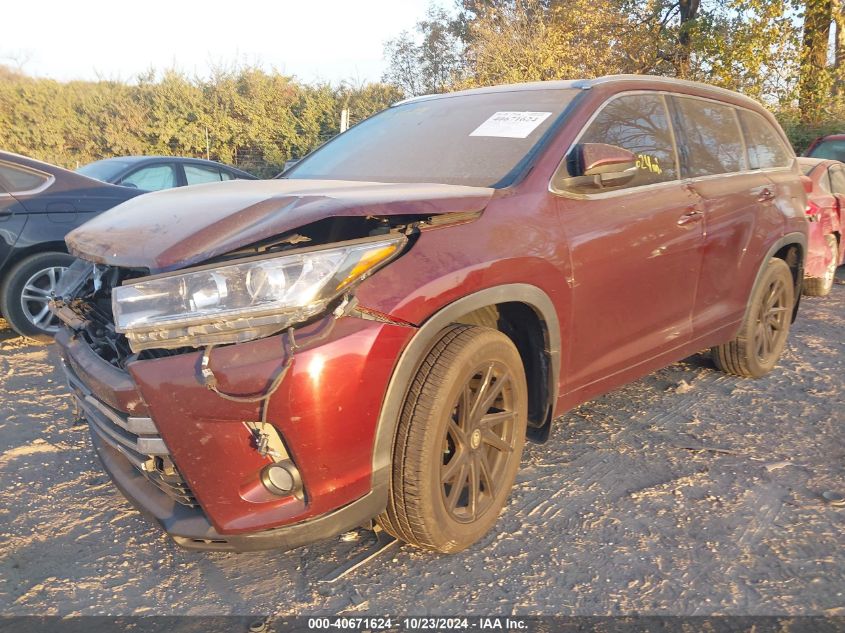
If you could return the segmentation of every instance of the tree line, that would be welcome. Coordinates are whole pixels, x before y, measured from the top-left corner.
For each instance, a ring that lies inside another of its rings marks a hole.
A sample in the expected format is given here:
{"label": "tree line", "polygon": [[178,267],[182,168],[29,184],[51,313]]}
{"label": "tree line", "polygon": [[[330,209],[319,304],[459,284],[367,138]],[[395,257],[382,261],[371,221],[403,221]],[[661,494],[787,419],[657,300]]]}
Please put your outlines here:
{"label": "tree line", "polygon": [[588,0],[458,0],[454,12],[433,4],[414,30],[400,33],[384,46],[388,65],[384,80],[411,95],[511,82],[594,77],[611,74],[652,74],[700,81],[738,91],[763,102],[775,112],[799,152],[817,135],[845,130],[845,0]]}
{"label": "tree line", "polygon": [[142,153],[205,157],[237,166],[264,177],[280,172],[286,161],[303,156],[339,132],[341,111],[348,108],[352,124],[407,96],[502,83],[588,77],[620,73],[653,74],[697,80],[739,91],[763,102],[775,112],[800,153],[815,136],[845,130],[845,0],[458,0],[450,10],[433,4],[411,32],[401,32],[385,44],[386,71],[380,83],[309,84],[257,65],[214,70],[207,78],[192,77],[176,70],[147,73],[130,82],[108,80],[59,82],[0,66],[0,147],[71,168],[101,158]]}
{"label": "tree line", "polygon": [[302,156],[339,132],[341,110],[348,109],[352,123],[367,117],[402,98],[402,92],[394,86],[377,83],[357,85],[349,83],[308,85],[278,73],[251,66],[213,72],[209,78],[194,78],[173,69],[158,76],[151,71],[132,83],[113,81],[59,81],[34,77],[0,66],[0,148],[70,168],[101,158],[125,155],[154,154],[205,157],[239,167],[260,176],[269,177],[281,171],[286,161]]}

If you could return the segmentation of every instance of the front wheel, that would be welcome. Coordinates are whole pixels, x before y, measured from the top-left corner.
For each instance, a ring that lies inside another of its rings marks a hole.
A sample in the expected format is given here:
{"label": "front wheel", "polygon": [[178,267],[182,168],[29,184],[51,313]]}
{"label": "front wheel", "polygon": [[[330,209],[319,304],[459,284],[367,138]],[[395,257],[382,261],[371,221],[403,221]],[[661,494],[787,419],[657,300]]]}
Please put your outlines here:
{"label": "front wheel", "polygon": [[454,325],[444,332],[424,361],[410,386],[402,411],[394,444],[392,474],[388,506],[377,522],[396,538],[424,548],[447,553],[460,551],[480,539],[495,523],[509,496],[521,458],[527,422],[527,390],[525,373],[519,353],[510,339],[499,331],[476,326]]}
{"label": "front wheel", "polygon": [[805,277],[803,285],[804,294],[810,296],[826,296],[830,293],[833,286],[837,266],[838,254],[838,243],[835,235],[828,233],[825,237],[825,256],[828,261],[823,277]]}
{"label": "front wheel", "polygon": [[753,290],[746,316],[737,337],[732,341],[712,348],[711,353],[716,366],[727,373],[745,377],[760,377],[771,371],[782,353],[788,336],[794,304],[794,288],[792,274],[786,263],[782,259],[772,258],[768,263],[759,283]]}

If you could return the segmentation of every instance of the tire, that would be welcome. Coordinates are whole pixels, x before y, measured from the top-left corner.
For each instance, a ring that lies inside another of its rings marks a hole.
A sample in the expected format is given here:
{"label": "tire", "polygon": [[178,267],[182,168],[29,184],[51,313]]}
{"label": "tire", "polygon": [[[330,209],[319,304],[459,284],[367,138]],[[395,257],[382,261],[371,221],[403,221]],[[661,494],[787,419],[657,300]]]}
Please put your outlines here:
{"label": "tire", "polygon": [[[524,369],[518,350],[507,336],[493,329],[466,325],[454,325],[446,329],[425,359],[411,384],[402,409],[394,445],[388,507],[377,519],[382,528],[397,538],[422,548],[447,553],[463,550],[477,541],[493,526],[506,502],[518,470],[525,439],[527,416],[527,387]],[[489,402],[483,415],[472,410]],[[479,393],[491,400],[478,401]]]}
{"label": "tire", "polygon": [[794,284],[791,271],[783,260],[771,258],[759,282],[753,291],[748,310],[738,335],[734,340],[710,349],[715,365],[724,372],[744,377],[760,377],[771,371],[780,357],[788,336],[794,304]]}
{"label": "tire", "polygon": [[827,296],[833,287],[837,265],[838,255],[838,243],[835,235],[828,233],[825,237],[825,245],[826,251],[830,258],[830,262],[823,277],[805,277],[803,283],[803,291],[806,296]]}
{"label": "tire", "polygon": [[[57,320],[49,312],[45,312],[50,295],[63,273],[76,258],[62,252],[46,252],[30,256],[17,263],[6,277],[0,289],[0,308],[9,325],[17,332],[26,337],[42,341],[51,341],[54,333],[58,328]],[[40,320],[34,319],[40,315]]]}

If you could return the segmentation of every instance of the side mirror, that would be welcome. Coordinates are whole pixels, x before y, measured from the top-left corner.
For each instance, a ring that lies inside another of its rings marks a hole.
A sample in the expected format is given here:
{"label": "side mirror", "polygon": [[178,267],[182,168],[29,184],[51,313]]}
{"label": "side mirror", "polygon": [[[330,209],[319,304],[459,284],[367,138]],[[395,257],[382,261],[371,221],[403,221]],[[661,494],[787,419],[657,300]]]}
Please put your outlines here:
{"label": "side mirror", "polygon": [[564,189],[583,190],[599,190],[603,188],[620,186],[628,183],[634,178],[637,172],[637,159],[633,153],[620,147],[601,143],[583,143],[575,146],[566,160],[569,176],[560,181],[559,186]]}

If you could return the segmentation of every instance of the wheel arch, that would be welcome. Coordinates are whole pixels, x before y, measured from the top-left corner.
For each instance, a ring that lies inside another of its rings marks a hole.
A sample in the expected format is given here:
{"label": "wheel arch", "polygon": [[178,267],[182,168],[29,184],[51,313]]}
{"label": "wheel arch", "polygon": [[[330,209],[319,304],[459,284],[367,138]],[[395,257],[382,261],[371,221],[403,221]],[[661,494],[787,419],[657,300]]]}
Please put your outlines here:
{"label": "wheel arch", "polygon": [[[533,437],[542,441],[547,436],[556,398],[560,366],[561,347],[559,319],[551,299],[541,288],[527,284],[506,284],[485,289],[463,297],[443,307],[424,322],[400,355],[389,381],[377,422],[375,434],[372,463],[373,478],[372,489],[385,495],[385,505],[393,450],[393,444],[402,404],[405,399],[408,387],[423,360],[438,339],[438,334],[451,323],[462,322],[463,317],[492,307],[507,306],[506,310],[520,311],[515,306],[525,306],[532,310],[542,328],[545,363],[547,368],[544,384],[547,401],[542,414],[535,413]],[[523,350],[519,351],[525,363]],[[521,344],[515,341],[518,350]],[[513,336],[505,332],[513,340]]]}
{"label": "wheel arch", "polygon": [[773,257],[784,260],[792,271],[795,301],[792,316],[792,323],[796,319],[801,298],[804,273],[804,264],[807,248],[807,237],[804,233],[794,232],[785,235],[772,244],[760,264],[752,286],[749,292],[746,307],[746,314],[750,308],[751,299],[766,269],[768,261]]}

